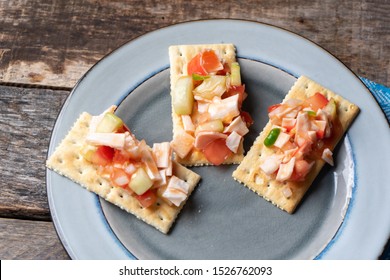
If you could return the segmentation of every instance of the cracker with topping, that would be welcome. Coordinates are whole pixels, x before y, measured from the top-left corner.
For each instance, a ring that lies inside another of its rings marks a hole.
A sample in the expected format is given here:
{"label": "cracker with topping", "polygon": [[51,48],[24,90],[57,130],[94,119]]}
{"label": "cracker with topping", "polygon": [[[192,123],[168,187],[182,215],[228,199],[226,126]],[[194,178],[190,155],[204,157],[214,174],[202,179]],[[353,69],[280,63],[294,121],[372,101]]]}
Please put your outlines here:
{"label": "cracker with topping", "polygon": [[245,87],[241,82],[240,66],[236,60],[235,46],[231,44],[210,44],[208,45],[178,45],[169,47],[171,96],[172,102],[173,138],[171,145],[175,153],[175,160],[184,165],[191,166],[229,164],[240,163],[243,158],[244,151],[243,146],[243,138],[248,131],[248,127],[251,123],[251,119],[248,113],[242,113],[241,106],[246,96]]}
{"label": "cracker with topping", "polygon": [[359,108],[347,100],[306,77],[302,76],[296,82],[290,90],[281,104],[275,104],[269,108],[269,115],[270,119],[239,166],[233,173],[233,178],[275,205],[289,213],[293,213],[326,162],[333,165],[332,152],[359,112]]}
{"label": "cracker with topping", "polygon": [[[48,159],[46,164],[48,168],[66,177],[111,203],[132,214],[141,220],[166,234],[170,229],[185,203],[199,181],[200,176],[176,162],[171,160],[171,153],[166,153],[169,143],[158,144],[151,148],[143,141],[139,141],[123,126],[114,128],[120,121],[109,112],[109,118],[99,117],[94,117],[87,113],[81,115],[63,140]],[[118,136],[106,132],[115,129]]]}

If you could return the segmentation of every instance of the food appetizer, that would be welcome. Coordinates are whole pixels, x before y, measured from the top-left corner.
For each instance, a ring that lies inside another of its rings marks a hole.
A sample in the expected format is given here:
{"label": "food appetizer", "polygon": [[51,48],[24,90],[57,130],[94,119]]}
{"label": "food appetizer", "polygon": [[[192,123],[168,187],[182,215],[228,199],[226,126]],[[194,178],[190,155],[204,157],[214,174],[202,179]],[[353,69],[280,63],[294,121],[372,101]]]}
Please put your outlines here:
{"label": "food appetizer", "polygon": [[270,106],[268,110],[269,121],[254,143],[250,150],[233,174],[233,178],[242,183],[252,190],[288,213],[293,213],[297,206],[325,163],[333,165],[333,150],[359,112],[359,108],[345,99],[304,76],[298,79],[284,99],[282,103]]}
{"label": "food appetizer", "polygon": [[175,160],[186,166],[213,165],[240,163],[243,158],[243,138],[248,132],[248,126],[253,122],[249,114],[241,110],[242,104],[247,95],[245,91],[245,87],[241,80],[240,66],[236,60],[235,47],[231,44],[213,44],[209,45],[181,45],[169,47],[170,67],[170,75],[172,106],[173,138],[171,145],[175,154]]}
{"label": "food appetizer", "polygon": [[200,176],[172,160],[172,151],[169,142],[161,143],[156,143],[150,148],[144,140],[138,141],[120,118],[114,114],[116,107],[112,106],[100,115],[93,116],[86,112],[82,113],[69,132],[47,161],[47,167],[70,179],[109,202],[134,215],[143,221],[164,233],[168,232],[191,193],[200,180]]}

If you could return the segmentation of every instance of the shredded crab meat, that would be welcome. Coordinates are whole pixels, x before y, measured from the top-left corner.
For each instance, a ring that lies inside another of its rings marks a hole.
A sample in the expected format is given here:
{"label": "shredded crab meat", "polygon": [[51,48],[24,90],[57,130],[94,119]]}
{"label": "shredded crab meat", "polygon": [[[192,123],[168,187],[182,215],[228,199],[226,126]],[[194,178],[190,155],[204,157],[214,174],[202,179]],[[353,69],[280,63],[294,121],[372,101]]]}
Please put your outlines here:
{"label": "shredded crab meat", "polygon": [[167,199],[175,205],[178,206],[187,198],[187,195],[189,191],[189,184],[183,180],[175,176],[172,176],[167,186],[167,187],[163,193],[162,196]]}
{"label": "shredded crab meat", "polygon": [[230,123],[234,117],[238,116],[240,113],[238,109],[238,98],[239,98],[238,94],[237,94],[230,97],[224,99],[220,99],[216,98],[212,100],[214,101],[209,105],[208,112],[212,120],[220,119],[224,122],[226,123]]}
{"label": "shredded crab meat", "polygon": [[241,142],[242,136],[234,131],[226,138],[226,144],[229,149],[234,153],[237,153],[237,151]]}
{"label": "shredded crab meat", "polygon": [[98,133],[94,132],[87,135],[86,140],[87,143],[91,145],[102,145],[107,146],[118,149],[123,149],[125,146],[125,137],[126,137],[124,133]]}
{"label": "shredded crab meat", "polygon": [[249,130],[245,122],[243,121],[241,116],[237,116],[224,130],[223,132],[226,133],[230,133],[234,131],[240,135],[242,136],[246,135],[249,131]]}

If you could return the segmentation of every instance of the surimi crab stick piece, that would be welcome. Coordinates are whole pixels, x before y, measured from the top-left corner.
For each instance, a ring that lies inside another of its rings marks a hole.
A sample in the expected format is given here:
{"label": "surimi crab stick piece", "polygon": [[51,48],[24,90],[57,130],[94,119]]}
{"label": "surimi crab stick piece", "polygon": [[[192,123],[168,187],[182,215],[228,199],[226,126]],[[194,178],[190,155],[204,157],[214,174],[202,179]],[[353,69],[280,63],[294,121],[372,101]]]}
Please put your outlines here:
{"label": "surimi crab stick piece", "polygon": [[269,121],[254,143],[242,162],[233,173],[233,178],[288,213],[293,213],[297,206],[325,163],[333,164],[332,152],[359,112],[359,108],[350,102],[306,77],[302,76],[298,79],[281,104],[275,104],[269,108]]}

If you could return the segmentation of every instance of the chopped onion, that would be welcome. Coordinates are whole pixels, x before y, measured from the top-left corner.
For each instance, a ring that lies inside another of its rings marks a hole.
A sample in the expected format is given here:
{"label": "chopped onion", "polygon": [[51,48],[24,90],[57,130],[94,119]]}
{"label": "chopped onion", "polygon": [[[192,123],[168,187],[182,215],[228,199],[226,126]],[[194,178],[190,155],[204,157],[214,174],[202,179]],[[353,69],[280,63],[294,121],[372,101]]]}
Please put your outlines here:
{"label": "chopped onion", "polygon": [[282,189],[282,193],[286,198],[290,198],[292,195],[292,190],[288,187],[286,187]]}

